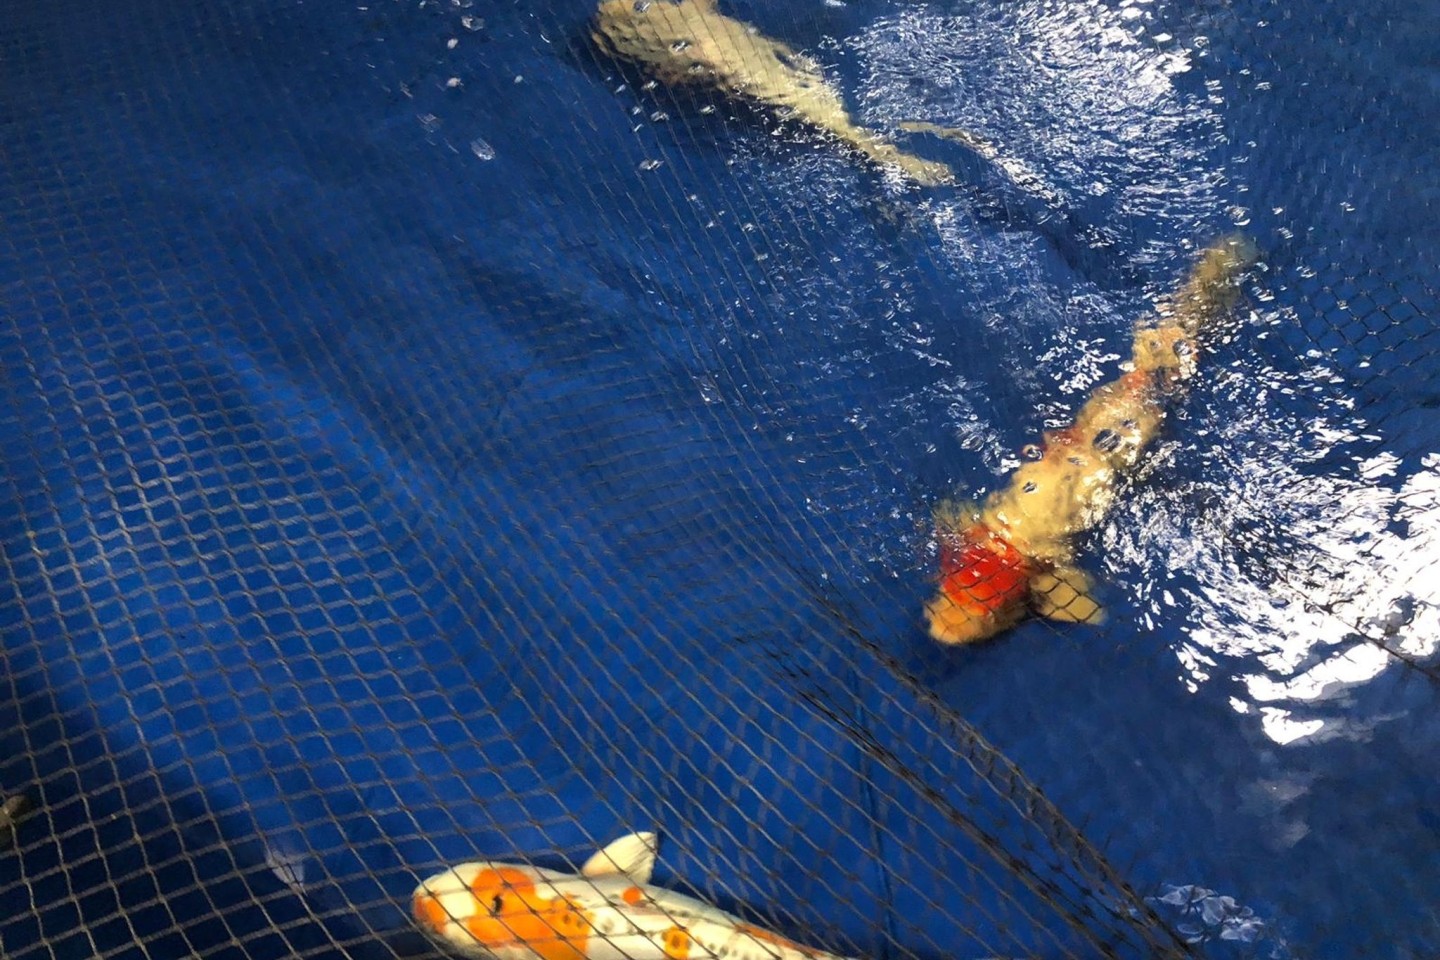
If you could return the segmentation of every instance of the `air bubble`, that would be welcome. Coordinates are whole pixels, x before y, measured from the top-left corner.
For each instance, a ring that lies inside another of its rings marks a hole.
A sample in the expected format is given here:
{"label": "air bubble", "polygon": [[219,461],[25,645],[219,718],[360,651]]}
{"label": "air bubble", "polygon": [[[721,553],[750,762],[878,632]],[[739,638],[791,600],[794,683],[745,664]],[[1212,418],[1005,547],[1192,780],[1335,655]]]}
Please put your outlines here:
{"label": "air bubble", "polygon": [[657,169],[663,165],[664,161],[657,159],[647,159],[640,162],[638,166],[640,170],[648,172]]}
{"label": "air bubble", "polygon": [[681,53],[691,45],[690,41],[683,39],[681,39],[674,42],[669,46],[672,53]]}
{"label": "air bubble", "polygon": [[485,25],[485,20],[480,17],[472,15],[463,15],[460,19],[461,26],[472,32],[481,30]]}
{"label": "air bubble", "polygon": [[1035,461],[1043,458],[1043,451],[1039,445],[1035,444],[1027,444],[1021,450],[1021,454],[1024,459]]}
{"label": "air bubble", "polygon": [[472,152],[476,157],[483,161],[493,160],[496,155],[494,148],[485,140],[477,137],[471,141],[469,145]]}
{"label": "air bubble", "polygon": [[1121,444],[1121,437],[1114,431],[1107,428],[1099,431],[1093,438],[1093,445],[1098,449],[1104,452],[1109,452],[1114,450]]}
{"label": "air bubble", "polygon": [[644,13],[649,10],[652,4],[651,4],[650,0],[636,0],[632,7],[636,13]]}
{"label": "air bubble", "polygon": [[708,404],[717,404],[724,401],[719,388],[713,377],[706,375],[693,377],[694,381],[699,391],[702,401]]}
{"label": "air bubble", "polygon": [[1038,489],[1038,485],[1033,481],[1027,481],[1023,486],[1023,492],[1028,493],[1033,493]]}

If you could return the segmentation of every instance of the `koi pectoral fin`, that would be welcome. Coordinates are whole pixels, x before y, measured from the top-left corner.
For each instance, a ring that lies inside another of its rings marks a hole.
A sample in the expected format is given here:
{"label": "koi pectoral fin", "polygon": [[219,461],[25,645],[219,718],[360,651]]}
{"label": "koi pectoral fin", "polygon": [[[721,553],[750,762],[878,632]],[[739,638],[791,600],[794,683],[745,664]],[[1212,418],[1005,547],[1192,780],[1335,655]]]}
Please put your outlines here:
{"label": "koi pectoral fin", "polygon": [[1093,585],[1089,576],[1075,567],[1059,567],[1054,569],[1037,573],[1031,580],[1031,607],[1039,615],[1055,621],[1098,624],[1105,620],[1104,610],[1093,596]]}

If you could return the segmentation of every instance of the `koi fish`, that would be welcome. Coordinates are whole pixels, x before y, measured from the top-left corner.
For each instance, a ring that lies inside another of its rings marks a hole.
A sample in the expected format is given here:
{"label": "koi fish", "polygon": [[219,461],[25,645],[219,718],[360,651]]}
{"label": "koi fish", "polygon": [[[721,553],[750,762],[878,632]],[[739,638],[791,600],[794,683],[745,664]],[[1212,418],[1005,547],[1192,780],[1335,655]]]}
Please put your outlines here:
{"label": "koi fish", "polygon": [[20,824],[31,810],[31,804],[27,797],[21,793],[5,798],[0,804],[0,850],[4,850],[15,843],[17,830]]}
{"label": "koi fish", "polygon": [[1147,446],[1157,437],[1167,406],[1194,373],[1202,334],[1230,311],[1238,294],[1238,276],[1257,256],[1249,242],[1232,236],[1206,249],[1179,290],[1159,306],[1156,316],[1137,325],[1125,373],[1093,390],[1070,426],[1045,434],[1043,445],[1026,449],[1031,458],[1014,472],[1007,486],[991,494],[982,504],[942,503],[935,511],[936,535],[940,553],[940,585],[925,609],[930,635],[944,644],[964,644],[984,640],[1019,622],[1031,612],[1057,621],[1099,623],[1104,613],[1093,597],[1089,577],[1074,564],[1074,537],[1100,523],[1114,502],[1119,481],[1134,469]]}
{"label": "koi fish", "polygon": [[666,84],[704,86],[778,110],[830,134],[878,164],[893,166],[923,187],[952,183],[955,177],[949,166],[908,154],[878,134],[856,124],[848,114],[838,92],[828,84],[818,63],[783,43],[761,35],[754,27],[718,12],[715,0],[607,0],[600,4],[592,35],[598,46],[611,56],[638,64]]}
{"label": "koi fish", "polygon": [[596,852],[576,874],[505,862],[478,861],[458,865],[424,880],[413,893],[413,915],[428,935],[462,956],[495,960],[842,960],[835,955],[796,943],[693,898],[650,885],[659,840],[653,832],[628,834]]}

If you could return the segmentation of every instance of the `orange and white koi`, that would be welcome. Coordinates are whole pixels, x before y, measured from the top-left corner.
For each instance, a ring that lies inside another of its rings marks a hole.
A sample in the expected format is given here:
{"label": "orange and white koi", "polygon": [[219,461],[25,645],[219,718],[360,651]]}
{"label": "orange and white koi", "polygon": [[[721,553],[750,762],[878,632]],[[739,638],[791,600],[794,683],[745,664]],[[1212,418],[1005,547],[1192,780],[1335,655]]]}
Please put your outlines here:
{"label": "orange and white koi", "polygon": [[651,832],[623,836],[594,854],[576,874],[505,862],[480,861],[461,864],[426,879],[413,892],[413,915],[428,935],[463,956],[496,960],[842,960],[835,955],[791,941],[696,899],[649,884],[657,853],[657,836]]}
{"label": "orange and white koi", "polygon": [[1160,305],[1155,317],[1138,324],[1124,374],[1095,388],[1069,426],[1046,434],[1028,461],[1015,470],[1008,485],[987,497],[983,504],[943,504],[934,511],[940,558],[940,588],[925,608],[931,636],[946,644],[964,644],[984,640],[1019,622],[1031,612],[1056,620],[1096,624],[1104,615],[1092,595],[1089,577],[1074,564],[1074,537],[1100,523],[1114,501],[1120,480],[1137,466],[1145,449],[1158,435],[1167,407],[1194,373],[1201,340],[1207,329],[1230,311],[1238,294],[1238,276],[1256,258],[1254,248],[1242,238],[1226,238],[1205,250],[1181,288]]}

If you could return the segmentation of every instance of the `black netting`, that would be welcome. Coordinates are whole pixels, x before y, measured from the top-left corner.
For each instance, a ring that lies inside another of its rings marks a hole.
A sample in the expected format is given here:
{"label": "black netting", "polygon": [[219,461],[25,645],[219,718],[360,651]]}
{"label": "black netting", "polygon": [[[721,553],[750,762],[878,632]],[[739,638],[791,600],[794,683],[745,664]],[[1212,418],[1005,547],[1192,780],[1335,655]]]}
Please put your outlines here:
{"label": "black netting", "polygon": [[[619,32],[596,40],[597,4],[430,0],[66,3],[20,1],[0,12],[0,512],[0,954],[10,959],[429,956],[409,902],[418,880],[477,858],[575,870],[597,847],[634,830],[661,833],[656,882],[818,948],[864,958],[1430,958],[1440,955],[1437,682],[1440,462],[1435,49],[1440,22],[1425,5],[1042,0],[949,3],[650,0],[651,12],[709,11],[688,57],[727,37],[775,38],[788,91],[640,63]],[[1074,539],[1076,561],[1107,613],[1099,626],[1027,618],[988,644],[950,650],[928,637],[924,610],[948,561],[932,517],[1004,487],[1044,431],[1061,431],[1130,355],[1133,332],[1219,236],[1239,231],[1260,251],[1145,456],[1119,479],[1112,509]],[[798,81],[829,84],[856,131],[816,119]]]}

